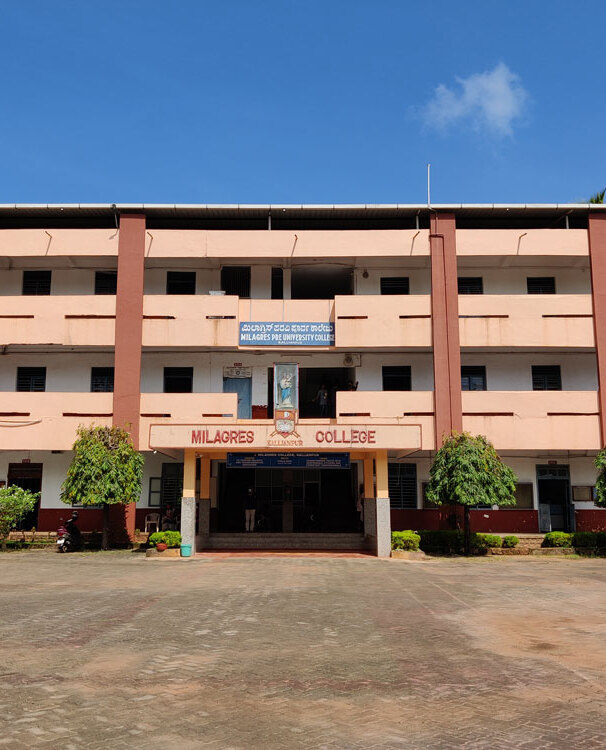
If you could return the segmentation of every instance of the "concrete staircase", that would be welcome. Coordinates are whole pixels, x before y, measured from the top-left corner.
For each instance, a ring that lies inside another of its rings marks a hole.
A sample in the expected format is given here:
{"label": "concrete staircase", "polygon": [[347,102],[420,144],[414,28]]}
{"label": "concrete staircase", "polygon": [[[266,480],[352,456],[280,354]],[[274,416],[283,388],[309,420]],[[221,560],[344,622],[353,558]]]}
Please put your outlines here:
{"label": "concrete staircase", "polygon": [[279,550],[350,550],[359,551],[368,549],[367,542],[362,534],[350,533],[268,533],[250,532],[248,533],[218,533],[212,534],[205,540],[199,540],[198,550],[230,549],[234,550],[251,549],[266,550],[270,549]]}

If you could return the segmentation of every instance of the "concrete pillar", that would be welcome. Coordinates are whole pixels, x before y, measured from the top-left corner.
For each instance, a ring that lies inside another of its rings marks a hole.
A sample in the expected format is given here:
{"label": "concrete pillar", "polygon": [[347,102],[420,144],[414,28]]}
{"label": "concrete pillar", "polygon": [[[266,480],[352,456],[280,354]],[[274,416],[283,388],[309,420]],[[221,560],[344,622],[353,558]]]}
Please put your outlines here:
{"label": "concrete pillar", "polygon": [[195,483],[196,473],[196,456],[193,450],[186,449],[184,452],[184,462],[183,495],[181,505],[181,528],[182,544],[187,544],[192,545],[192,548],[195,552],[196,510]]}
{"label": "concrete pillar", "polygon": [[602,446],[606,444],[606,213],[590,213],[588,227],[592,290],[593,317],[595,337],[595,343],[598,377],[598,395],[601,442]]}
{"label": "concrete pillar", "polygon": [[388,484],[388,458],[386,450],[381,450],[376,452],[376,492],[377,496],[376,501],[375,517],[376,531],[376,553],[378,557],[390,557],[391,551],[391,537],[390,504]]}

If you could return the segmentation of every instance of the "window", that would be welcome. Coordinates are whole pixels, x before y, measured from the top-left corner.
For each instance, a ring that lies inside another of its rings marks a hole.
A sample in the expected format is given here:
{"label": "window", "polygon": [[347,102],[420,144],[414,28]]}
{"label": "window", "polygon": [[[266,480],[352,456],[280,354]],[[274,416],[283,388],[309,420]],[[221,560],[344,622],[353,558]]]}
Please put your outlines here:
{"label": "window", "polygon": [[409,295],[409,277],[381,277],[380,282],[380,289],[381,295]]}
{"label": "window", "polygon": [[114,388],[114,367],[93,367],[91,370],[91,392],[113,392]]}
{"label": "window", "polygon": [[175,505],[181,502],[183,490],[183,475],[184,465],[181,463],[162,463],[161,489],[160,491],[161,505]]}
{"label": "window", "polygon": [[391,509],[416,509],[417,505],[417,479],[416,464],[394,463],[388,463],[388,484]]}
{"label": "window", "polygon": [[193,367],[164,367],[164,393],[191,393],[193,385]]}
{"label": "window", "polygon": [[463,391],[486,391],[486,370],[485,366],[461,366],[461,387]]}
{"label": "window", "polygon": [[24,295],[50,295],[51,291],[51,271],[23,271],[22,294]]}
{"label": "window", "polygon": [[283,299],[283,269],[280,267],[272,267],[271,272],[271,299]]}
{"label": "window", "polygon": [[517,504],[509,506],[502,506],[501,510],[512,509],[520,509],[533,510],[533,487],[532,483],[520,483],[516,485],[515,495]]}
{"label": "window", "polygon": [[166,295],[194,295],[196,292],[196,272],[190,272],[168,271],[167,276]]}
{"label": "window", "polygon": [[483,281],[482,277],[458,277],[458,294],[483,294]]}
{"label": "window", "polygon": [[45,391],[46,379],[46,367],[17,367],[17,374],[16,390],[22,392],[32,391],[41,392]]}
{"label": "window", "polygon": [[555,281],[555,277],[527,277],[527,294],[556,294]]}
{"label": "window", "polygon": [[411,391],[411,366],[382,366],[383,391]]}
{"label": "window", "polygon": [[561,371],[559,365],[549,365],[547,366],[532,366],[532,384],[533,390],[562,390]]}
{"label": "window", "polygon": [[243,298],[250,298],[251,272],[250,266],[224,266],[221,270],[221,289],[228,295],[234,295]]}
{"label": "window", "polygon": [[150,477],[149,483],[148,502],[148,506],[153,507],[159,507],[161,504],[161,499],[162,477]]}
{"label": "window", "polygon": [[115,295],[117,287],[117,271],[97,271],[95,274],[95,287],[94,291],[95,295]]}

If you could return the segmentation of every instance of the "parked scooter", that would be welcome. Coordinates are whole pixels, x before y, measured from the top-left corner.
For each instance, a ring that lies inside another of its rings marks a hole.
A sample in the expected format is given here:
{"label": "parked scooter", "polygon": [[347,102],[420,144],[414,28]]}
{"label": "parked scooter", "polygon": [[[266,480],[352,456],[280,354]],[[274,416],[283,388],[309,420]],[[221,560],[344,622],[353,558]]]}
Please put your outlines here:
{"label": "parked scooter", "polygon": [[70,519],[63,525],[58,528],[57,533],[57,552],[65,552],[76,551],[80,549],[82,545],[81,533],[76,524],[79,515],[77,511],[74,511]]}

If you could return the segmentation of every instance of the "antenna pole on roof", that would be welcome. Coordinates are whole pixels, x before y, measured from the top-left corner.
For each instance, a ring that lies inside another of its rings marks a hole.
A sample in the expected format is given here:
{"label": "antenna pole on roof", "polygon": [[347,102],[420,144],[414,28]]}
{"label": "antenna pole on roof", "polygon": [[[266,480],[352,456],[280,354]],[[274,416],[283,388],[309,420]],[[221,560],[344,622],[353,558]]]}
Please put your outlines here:
{"label": "antenna pole on roof", "polygon": [[430,171],[431,165],[429,162],[427,165],[427,204],[429,208],[431,206],[430,193]]}

